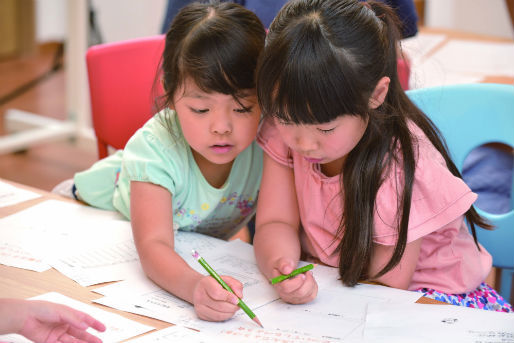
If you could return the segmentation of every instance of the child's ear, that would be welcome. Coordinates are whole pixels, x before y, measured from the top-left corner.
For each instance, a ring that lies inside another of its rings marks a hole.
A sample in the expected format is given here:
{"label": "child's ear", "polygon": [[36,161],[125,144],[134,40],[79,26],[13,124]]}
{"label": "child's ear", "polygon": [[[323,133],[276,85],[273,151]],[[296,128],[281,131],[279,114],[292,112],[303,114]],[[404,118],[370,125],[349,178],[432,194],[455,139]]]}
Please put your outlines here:
{"label": "child's ear", "polygon": [[369,106],[371,109],[375,109],[379,107],[384,101],[388,91],[389,87],[390,81],[389,77],[383,76],[378,82],[369,100]]}

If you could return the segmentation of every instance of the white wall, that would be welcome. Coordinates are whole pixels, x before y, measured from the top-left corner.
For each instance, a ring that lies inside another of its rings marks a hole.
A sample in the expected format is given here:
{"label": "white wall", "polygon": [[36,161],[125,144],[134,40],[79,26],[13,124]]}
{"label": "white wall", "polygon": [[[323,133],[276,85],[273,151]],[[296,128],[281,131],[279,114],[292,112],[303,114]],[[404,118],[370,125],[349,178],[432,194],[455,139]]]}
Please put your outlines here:
{"label": "white wall", "polygon": [[[159,34],[160,32],[165,13],[167,0],[92,0],[91,3],[96,12],[96,20],[104,42],[110,42]],[[36,40],[40,42],[65,40],[69,34],[67,26],[68,5],[68,1],[79,1],[77,0],[36,0]]]}
{"label": "white wall", "polygon": [[425,19],[425,25],[429,27],[445,28],[468,32],[502,37],[514,39],[514,30],[510,20],[507,8],[504,0],[426,0]]}
{"label": "white wall", "polygon": [[36,16],[36,42],[59,41],[63,41],[67,36],[67,28],[66,24],[67,14],[66,0],[36,0],[35,4]]}
{"label": "white wall", "polygon": [[[452,29],[476,33],[510,38],[514,39],[514,30],[509,17],[504,0],[426,0],[426,15],[425,22],[426,26]],[[105,42],[109,42],[157,34],[159,33],[164,17],[167,0],[91,0],[92,6],[96,10],[97,22]],[[55,40],[63,40],[68,36],[66,23],[67,9],[67,1],[78,1],[76,0],[36,0],[36,39],[40,42]]]}
{"label": "white wall", "polygon": [[159,34],[165,15],[167,0],[93,0],[92,5],[96,12],[97,22],[104,42],[110,42]]}

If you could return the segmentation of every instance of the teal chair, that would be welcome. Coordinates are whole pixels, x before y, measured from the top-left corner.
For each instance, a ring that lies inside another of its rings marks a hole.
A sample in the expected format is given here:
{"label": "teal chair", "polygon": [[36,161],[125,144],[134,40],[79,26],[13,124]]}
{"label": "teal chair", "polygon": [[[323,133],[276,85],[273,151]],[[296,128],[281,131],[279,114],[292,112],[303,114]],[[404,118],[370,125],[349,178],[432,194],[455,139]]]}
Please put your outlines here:
{"label": "teal chair", "polygon": [[[446,141],[452,158],[458,169],[462,172],[463,163],[468,154],[474,149],[486,143],[499,142],[514,148],[514,85],[485,84],[474,84],[443,86],[407,91],[409,97],[434,123],[440,130]],[[478,213],[488,219],[496,228],[491,231],[477,227],[477,235],[479,242],[493,255],[493,265],[501,270],[500,287],[496,286],[503,298],[512,303],[511,292],[514,273],[514,211],[512,205],[508,213],[498,214],[489,213],[477,208]],[[514,198],[514,179],[512,185],[511,198]]]}

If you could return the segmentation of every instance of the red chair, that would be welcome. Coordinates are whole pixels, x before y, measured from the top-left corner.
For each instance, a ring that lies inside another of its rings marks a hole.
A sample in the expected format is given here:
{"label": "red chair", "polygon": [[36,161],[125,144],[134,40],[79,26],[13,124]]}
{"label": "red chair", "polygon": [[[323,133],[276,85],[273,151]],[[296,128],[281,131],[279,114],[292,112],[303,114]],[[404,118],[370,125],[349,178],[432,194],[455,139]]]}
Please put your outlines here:
{"label": "red chair", "polygon": [[130,137],[155,113],[155,97],[163,93],[161,82],[155,82],[165,41],[165,35],[159,35],[150,37],[97,45],[89,48],[86,55],[86,61],[88,74],[92,116],[92,122],[97,140],[99,159],[108,156],[108,146],[118,149],[122,149]]}
{"label": "red chair", "polygon": [[405,90],[405,91],[409,89],[410,67],[410,62],[406,59],[402,58],[398,58],[397,63],[397,70],[399,81],[401,85],[403,90]]}

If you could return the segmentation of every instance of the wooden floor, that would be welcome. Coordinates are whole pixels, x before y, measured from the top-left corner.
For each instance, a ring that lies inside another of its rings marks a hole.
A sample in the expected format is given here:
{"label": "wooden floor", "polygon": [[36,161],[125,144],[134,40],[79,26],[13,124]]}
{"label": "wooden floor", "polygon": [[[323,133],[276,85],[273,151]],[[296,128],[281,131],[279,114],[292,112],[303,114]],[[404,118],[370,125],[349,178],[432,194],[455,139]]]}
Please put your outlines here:
{"label": "wooden floor", "polygon": [[[50,191],[56,184],[65,179],[72,177],[75,172],[88,168],[97,158],[96,146],[93,140],[83,138],[72,140],[63,140],[35,145],[24,151],[8,154],[0,154],[0,178],[6,179]],[[47,77],[25,92],[4,103],[0,104],[0,134],[6,134],[5,113],[10,108],[17,109],[57,119],[63,120],[67,119],[66,106],[66,89],[64,69],[62,68]],[[52,67],[59,45],[50,43],[40,47],[35,55],[21,58],[0,59],[0,99],[4,99],[9,94],[48,72]]]}

